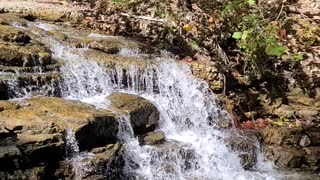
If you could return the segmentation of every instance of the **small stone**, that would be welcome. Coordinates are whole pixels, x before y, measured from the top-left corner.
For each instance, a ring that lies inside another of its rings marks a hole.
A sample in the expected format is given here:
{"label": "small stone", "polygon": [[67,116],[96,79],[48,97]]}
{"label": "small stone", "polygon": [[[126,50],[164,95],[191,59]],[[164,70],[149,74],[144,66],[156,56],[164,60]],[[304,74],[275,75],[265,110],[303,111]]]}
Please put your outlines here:
{"label": "small stone", "polygon": [[146,145],[153,145],[160,144],[165,140],[164,136],[162,132],[150,132],[146,134],[141,141],[141,144]]}
{"label": "small stone", "polygon": [[299,146],[305,147],[310,145],[311,143],[311,142],[308,136],[306,135],[304,135],[301,139],[299,144],[301,145]]}
{"label": "small stone", "polygon": [[309,148],[302,148],[305,150],[306,154],[310,155],[312,152]]}

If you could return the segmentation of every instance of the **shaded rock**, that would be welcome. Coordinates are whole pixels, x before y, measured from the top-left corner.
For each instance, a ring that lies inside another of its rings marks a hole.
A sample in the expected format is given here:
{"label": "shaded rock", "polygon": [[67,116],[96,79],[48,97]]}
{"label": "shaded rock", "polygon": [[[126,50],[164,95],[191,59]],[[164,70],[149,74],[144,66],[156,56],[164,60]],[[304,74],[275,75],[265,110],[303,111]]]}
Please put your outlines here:
{"label": "shaded rock", "polygon": [[[63,134],[59,133],[49,134],[51,132],[48,132],[48,134],[42,133],[44,134],[22,134],[18,133],[17,140],[17,146],[23,151],[25,156],[27,156],[29,160],[26,161],[31,161],[31,163],[39,162],[43,161],[48,162],[53,162],[64,157],[65,150],[64,149],[64,145]],[[46,155],[50,153],[50,156]],[[30,162],[25,162],[28,163]]]}
{"label": "shaded rock", "polygon": [[12,180],[23,179],[35,179],[33,180],[43,179],[45,178],[46,168],[44,167],[33,167],[33,168],[22,170],[18,170],[11,172],[0,172],[0,179]]}
{"label": "shaded rock", "polygon": [[149,132],[144,135],[143,136],[139,138],[140,144],[145,145],[154,145],[163,143],[165,140],[164,134],[162,132],[158,132],[152,131],[154,132]]}
{"label": "shaded rock", "polygon": [[0,39],[4,41],[11,42],[26,44],[30,42],[30,37],[17,28],[11,26],[1,25],[0,26]]}
{"label": "shaded rock", "polygon": [[10,44],[12,45],[5,44],[0,42],[0,65],[20,66],[24,67],[29,66],[42,65],[42,66],[46,65],[51,64],[51,52],[46,48],[42,45],[30,45],[22,46],[16,45]]}
{"label": "shaded rock", "polygon": [[70,161],[66,160],[61,160],[63,161],[59,161],[55,166],[52,171],[48,174],[46,175],[50,178],[57,179],[71,180],[75,179],[75,173],[74,173],[72,165]]}
{"label": "shaded rock", "polygon": [[263,151],[267,158],[272,160],[278,167],[283,168],[299,168],[303,164],[305,153],[303,149],[298,147],[288,146],[269,145],[265,145],[264,147],[263,145]]}
{"label": "shaded rock", "polygon": [[320,169],[320,147],[306,147],[308,148],[304,148],[304,149],[306,153],[305,158],[305,162],[306,164],[303,168],[310,171],[319,171]]}
{"label": "shaded rock", "polygon": [[20,160],[22,155],[20,149],[19,151],[18,147],[13,144],[9,144],[5,145],[3,143],[0,147],[0,160],[1,162],[0,167],[0,171],[8,171],[13,169],[20,168],[20,164],[19,166],[21,160]]}
{"label": "shaded rock", "polygon": [[158,123],[159,117],[159,113],[156,107],[151,103],[145,99],[139,96],[130,94],[122,93],[114,93],[110,95],[107,98],[110,102],[111,107],[115,110],[121,113],[130,115],[130,121],[133,128],[135,134],[143,134],[150,131],[154,130]]}
{"label": "shaded rock", "polygon": [[8,95],[7,90],[8,89],[7,85],[4,81],[0,79],[0,100],[3,99],[8,99]]}
{"label": "shaded rock", "polygon": [[288,128],[285,127],[281,128],[268,128],[262,129],[258,131],[258,135],[260,139],[261,142],[265,144],[273,144],[278,145],[287,144],[294,145],[298,145],[303,134],[302,134],[300,130],[292,128]]}
{"label": "shaded rock", "polygon": [[310,139],[312,145],[315,146],[319,146],[320,144],[320,133],[319,129],[315,129],[311,130],[308,130],[306,133]]}

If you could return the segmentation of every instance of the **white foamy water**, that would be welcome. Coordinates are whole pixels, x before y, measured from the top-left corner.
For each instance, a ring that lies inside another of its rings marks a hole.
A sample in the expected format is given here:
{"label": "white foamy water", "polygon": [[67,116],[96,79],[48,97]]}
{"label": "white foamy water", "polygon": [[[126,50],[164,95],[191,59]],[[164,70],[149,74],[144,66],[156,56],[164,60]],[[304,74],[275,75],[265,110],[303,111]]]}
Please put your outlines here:
{"label": "white foamy water", "polygon": [[[72,48],[49,37],[45,37],[44,41],[51,43],[54,56],[63,60],[64,64],[61,69],[63,81],[60,88],[63,98],[74,99],[93,104],[100,108],[108,108],[108,103],[104,98],[113,92],[125,92],[139,95],[151,101],[160,111],[159,130],[165,133],[166,143],[156,146],[140,146],[138,139],[134,136],[128,115],[120,118],[120,131],[118,135],[119,140],[125,145],[123,179],[170,180],[191,180],[199,179],[204,180],[259,179],[279,179],[279,176],[272,166],[265,162],[259,153],[258,164],[251,170],[244,170],[241,164],[238,151],[231,151],[224,141],[232,136],[227,130],[221,129],[219,124],[229,122],[229,115],[217,105],[215,96],[208,87],[207,83],[196,78],[192,74],[190,69],[187,65],[179,63],[168,57],[155,58],[155,64],[150,64],[144,69],[131,65],[125,68],[118,65],[111,69],[103,68],[93,61],[86,59],[82,52],[88,50]],[[83,161],[74,160],[73,165],[78,178],[83,178],[83,170],[86,165]],[[71,132],[69,136],[70,147],[74,149],[73,159],[78,159],[80,153]],[[138,52],[124,49],[119,55],[135,56]]]}
{"label": "white foamy water", "polygon": [[92,154],[84,152],[80,152],[79,146],[74,133],[71,129],[68,129],[66,133],[66,153],[69,157],[68,160],[71,164],[74,172],[75,174],[75,179],[77,180],[84,179],[89,172],[91,172],[93,167],[90,165],[89,161],[92,157]]}

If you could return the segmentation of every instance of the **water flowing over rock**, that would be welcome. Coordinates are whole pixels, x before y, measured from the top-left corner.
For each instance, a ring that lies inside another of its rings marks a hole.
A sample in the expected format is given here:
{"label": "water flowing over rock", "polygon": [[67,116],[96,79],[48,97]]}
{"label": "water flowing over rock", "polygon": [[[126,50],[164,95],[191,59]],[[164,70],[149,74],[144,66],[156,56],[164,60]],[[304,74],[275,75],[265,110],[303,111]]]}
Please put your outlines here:
{"label": "water flowing over rock", "polygon": [[106,99],[110,101],[110,106],[117,109],[119,111],[128,114],[130,117],[130,124],[131,124],[135,134],[143,134],[147,132],[145,131],[151,131],[155,129],[158,123],[159,119],[159,113],[156,107],[151,103],[145,99],[139,96],[122,93],[114,93],[110,95]]}
{"label": "water flowing over rock", "polygon": [[[140,47],[130,41],[107,36],[95,35],[45,23],[27,22],[25,27],[16,27],[18,37],[7,35],[5,43],[11,43],[3,49],[12,47],[17,54],[12,58],[5,55],[1,63],[8,69],[18,66],[18,72],[9,75],[35,75],[29,68],[40,66],[42,71],[37,74],[42,77],[47,73],[59,73],[58,81],[41,91],[42,83],[29,81],[22,87],[29,88],[30,93],[19,94],[16,86],[17,80],[7,81],[1,74],[0,91],[6,93],[6,99],[11,98],[11,101],[0,101],[0,160],[5,163],[0,165],[0,177],[4,179],[18,179],[23,177],[39,179],[145,179],[149,180],[158,179],[261,179],[281,177],[276,170],[262,159],[254,137],[248,140],[246,135],[226,129],[230,122],[229,115],[217,104],[217,99],[206,82],[194,77],[190,68],[186,63],[174,61],[167,53],[149,55],[141,53]],[[58,93],[46,93],[49,88],[58,88]],[[36,64],[28,59],[29,55],[36,58]],[[46,53],[36,55],[40,49]],[[25,41],[26,37],[30,37],[30,41]],[[18,43],[27,43],[23,47]],[[28,46],[27,54],[23,51]],[[216,89],[221,90],[221,83]],[[312,144],[314,138],[309,136]],[[23,40],[20,31],[25,35]],[[0,71],[7,76],[6,71]],[[51,67],[58,64],[56,69]],[[216,70],[210,68],[209,72]],[[111,44],[110,48],[105,44]],[[40,94],[44,96],[34,96]]]}

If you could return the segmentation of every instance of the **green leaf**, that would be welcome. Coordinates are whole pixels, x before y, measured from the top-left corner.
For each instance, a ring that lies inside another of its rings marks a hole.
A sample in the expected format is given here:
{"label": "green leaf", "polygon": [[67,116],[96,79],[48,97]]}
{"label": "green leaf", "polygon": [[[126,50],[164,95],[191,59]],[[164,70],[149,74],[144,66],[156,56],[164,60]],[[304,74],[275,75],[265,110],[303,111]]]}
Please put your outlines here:
{"label": "green leaf", "polygon": [[249,7],[250,6],[256,5],[255,4],[255,0],[248,0]]}
{"label": "green leaf", "polygon": [[293,56],[293,61],[298,62],[302,61],[303,60],[304,60],[303,56],[300,54],[296,54],[294,55]]}
{"label": "green leaf", "polygon": [[235,40],[239,40],[242,36],[242,32],[234,32],[232,36],[232,38],[237,39]]}
{"label": "green leaf", "polygon": [[279,57],[283,55],[286,50],[286,47],[282,46],[283,45],[270,44],[266,47],[265,52],[268,56],[275,56]]}
{"label": "green leaf", "polygon": [[249,33],[250,32],[246,30],[242,32],[242,34],[241,39],[244,40],[246,39]]}
{"label": "green leaf", "polygon": [[282,126],[284,125],[283,121],[279,120],[277,121],[273,121],[272,123],[273,125]]}

